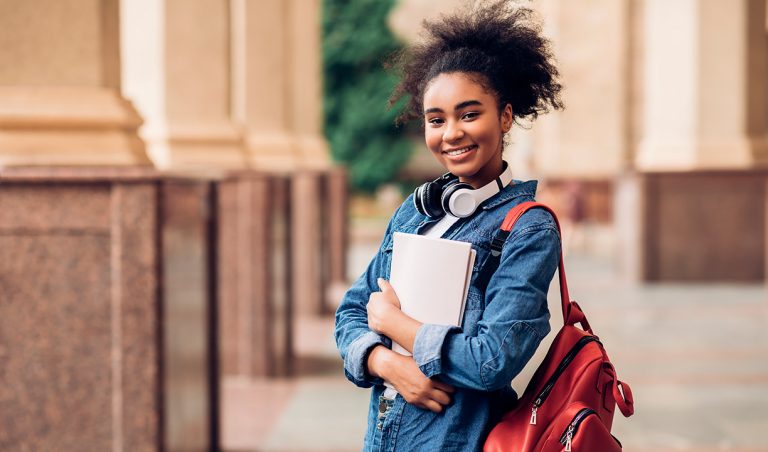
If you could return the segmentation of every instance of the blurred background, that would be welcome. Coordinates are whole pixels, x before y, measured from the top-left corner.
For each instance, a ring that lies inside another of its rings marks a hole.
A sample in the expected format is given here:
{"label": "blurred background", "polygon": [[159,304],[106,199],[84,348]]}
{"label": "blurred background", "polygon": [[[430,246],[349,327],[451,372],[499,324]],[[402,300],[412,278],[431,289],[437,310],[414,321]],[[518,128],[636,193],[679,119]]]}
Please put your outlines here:
{"label": "blurred background", "polygon": [[[383,58],[418,38],[421,21],[460,6],[461,1],[383,0],[0,0],[0,450],[352,451],[361,449],[369,392],[346,382],[333,339],[333,312],[346,287],[360,274],[378,247],[389,216],[415,186],[439,175],[441,169],[424,148],[418,127],[392,125],[401,104],[387,110],[386,101],[396,80],[382,69]],[[768,295],[765,290],[768,222],[768,13],[765,0],[537,0],[518,2],[538,10],[561,71],[566,109],[511,131],[506,155],[517,180],[539,179],[538,199],[553,206],[560,216],[571,294],[581,304],[623,379],[633,387],[637,414],[614,419],[614,432],[627,450],[768,451]],[[522,392],[547,343],[512,385]],[[556,280],[549,289],[553,329],[560,327]]]}

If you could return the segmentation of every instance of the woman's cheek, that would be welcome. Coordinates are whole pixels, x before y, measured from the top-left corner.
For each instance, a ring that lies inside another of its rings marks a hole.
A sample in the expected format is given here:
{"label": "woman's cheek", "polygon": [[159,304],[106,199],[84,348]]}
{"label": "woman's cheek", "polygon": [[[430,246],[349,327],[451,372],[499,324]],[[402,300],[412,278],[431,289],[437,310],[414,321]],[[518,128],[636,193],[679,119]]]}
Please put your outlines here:
{"label": "woman's cheek", "polygon": [[425,141],[428,148],[433,152],[439,152],[440,148],[441,140],[441,135],[435,131],[427,130],[425,133]]}

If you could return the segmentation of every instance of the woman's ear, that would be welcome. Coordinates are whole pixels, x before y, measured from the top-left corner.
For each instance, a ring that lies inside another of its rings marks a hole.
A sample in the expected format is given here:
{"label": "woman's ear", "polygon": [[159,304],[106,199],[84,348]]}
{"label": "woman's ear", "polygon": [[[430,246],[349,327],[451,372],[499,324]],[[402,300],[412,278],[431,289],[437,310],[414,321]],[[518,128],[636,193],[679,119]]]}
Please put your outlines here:
{"label": "woman's ear", "polygon": [[501,113],[501,120],[502,130],[505,134],[511,129],[514,119],[513,113],[512,109],[511,104],[507,103]]}

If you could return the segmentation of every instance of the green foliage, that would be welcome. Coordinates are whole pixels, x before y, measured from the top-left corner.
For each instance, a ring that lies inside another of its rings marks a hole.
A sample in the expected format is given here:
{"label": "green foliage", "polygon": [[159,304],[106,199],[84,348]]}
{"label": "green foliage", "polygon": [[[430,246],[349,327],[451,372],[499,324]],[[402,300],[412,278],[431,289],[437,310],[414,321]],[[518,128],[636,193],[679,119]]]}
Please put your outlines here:
{"label": "green foliage", "polygon": [[382,62],[391,54],[399,49],[400,45],[387,27],[386,19],[396,0],[323,0],[323,46],[325,134],[329,141],[332,156],[335,161],[344,163],[349,169],[350,181],[354,190],[372,192],[381,184],[391,180],[410,157],[411,147],[405,133],[394,125],[394,120],[405,105],[404,100],[390,109],[386,106],[388,98],[397,82],[397,78],[383,70]]}

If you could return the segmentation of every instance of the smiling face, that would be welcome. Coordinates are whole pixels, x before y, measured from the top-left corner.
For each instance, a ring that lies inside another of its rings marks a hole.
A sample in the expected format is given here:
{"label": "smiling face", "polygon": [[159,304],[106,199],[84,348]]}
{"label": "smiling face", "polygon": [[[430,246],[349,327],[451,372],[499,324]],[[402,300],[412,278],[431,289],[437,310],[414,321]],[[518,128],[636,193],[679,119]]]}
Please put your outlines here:
{"label": "smiling face", "polygon": [[464,73],[443,73],[431,80],[425,90],[423,100],[425,126],[425,139],[427,146],[440,163],[450,172],[459,177],[460,181],[468,183],[474,188],[482,187],[501,174],[503,169],[502,156],[502,137],[511,127],[513,118],[511,107],[508,103],[500,112],[496,97],[483,86]]}

